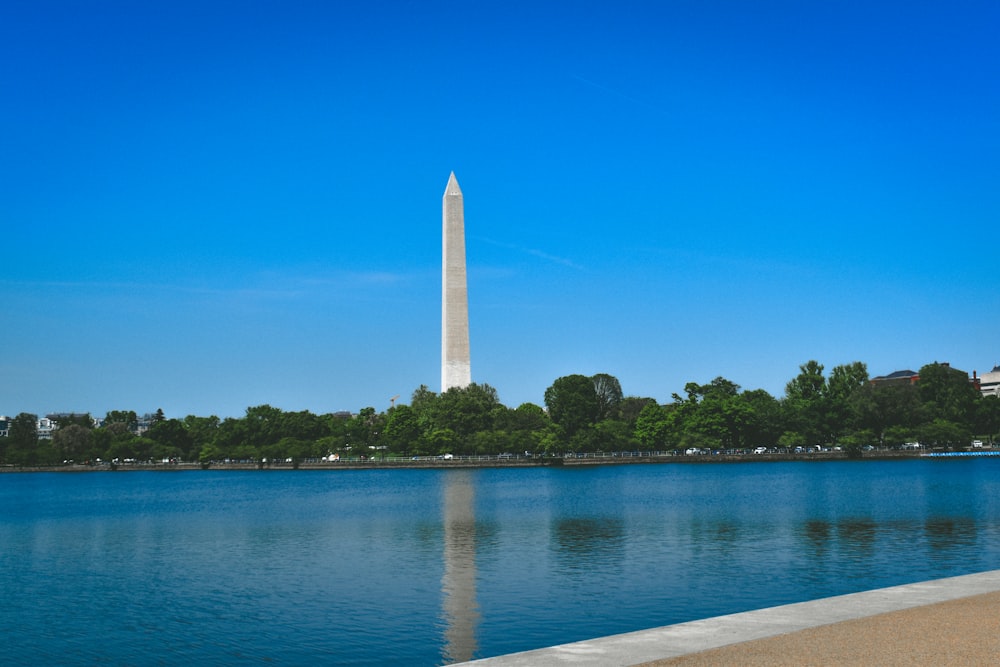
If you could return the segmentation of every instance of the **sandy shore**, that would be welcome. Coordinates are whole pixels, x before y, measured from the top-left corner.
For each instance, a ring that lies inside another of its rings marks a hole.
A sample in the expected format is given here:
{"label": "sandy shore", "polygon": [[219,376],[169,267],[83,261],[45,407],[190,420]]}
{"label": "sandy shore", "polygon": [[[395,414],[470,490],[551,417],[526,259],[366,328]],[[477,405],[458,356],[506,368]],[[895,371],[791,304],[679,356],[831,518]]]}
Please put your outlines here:
{"label": "sandy shore", "polygon": [[673,658],[644,663],[645,667],[702,667],[728,665],[782,667],[799,667],[807,665],[876,665],[880,666],[945,665],[1000,665],[1000,593],[995,592],[867,617],[731,645]]}

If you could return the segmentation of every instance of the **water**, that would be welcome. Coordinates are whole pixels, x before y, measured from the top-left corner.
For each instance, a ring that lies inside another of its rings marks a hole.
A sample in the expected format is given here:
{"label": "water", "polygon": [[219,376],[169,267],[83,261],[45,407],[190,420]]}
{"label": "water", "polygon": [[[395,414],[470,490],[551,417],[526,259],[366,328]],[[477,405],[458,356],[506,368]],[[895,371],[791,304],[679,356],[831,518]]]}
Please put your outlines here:
{"label": "water", "polygon": [[531,469],[241,472],[217,471],[0,475],[0,639],[6,664],[125,665],[220,664],[436,665],[860,590],[1000,568],[1000,459],[934,461],[629,465],[578,469]]}

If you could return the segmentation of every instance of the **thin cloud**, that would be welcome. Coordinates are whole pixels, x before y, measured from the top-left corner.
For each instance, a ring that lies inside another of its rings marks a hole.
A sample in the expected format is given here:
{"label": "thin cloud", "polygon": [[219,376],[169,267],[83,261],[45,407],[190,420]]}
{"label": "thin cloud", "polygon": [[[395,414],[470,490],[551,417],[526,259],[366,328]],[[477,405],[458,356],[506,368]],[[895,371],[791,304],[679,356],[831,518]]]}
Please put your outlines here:
{"label": "thin cloud", "polygon": [[477,237],[477,239],[495,246],[511,250],[536,257],[557,264],[569,267],[578,270],[585,270],[584,267],[569,259],[550,254],[544,251],[532,248],[528,248],[483,237]]}

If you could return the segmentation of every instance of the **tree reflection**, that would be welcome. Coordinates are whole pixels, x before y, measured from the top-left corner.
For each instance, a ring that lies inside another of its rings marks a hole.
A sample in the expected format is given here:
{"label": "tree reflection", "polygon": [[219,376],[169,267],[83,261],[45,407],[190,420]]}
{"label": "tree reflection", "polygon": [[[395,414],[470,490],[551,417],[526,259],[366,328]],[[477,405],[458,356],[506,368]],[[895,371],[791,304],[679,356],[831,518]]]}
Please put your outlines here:
{"label": "tree reflection", "polygon": [[838,522],[837,527],[840,550],[845,551],[853,557],[870,556],[873,552],[878,529],[877,523],[869,518],[848,518]]}
{"label": "tree reflection", "polygon": [[815,558],[821,558],[826,554],[829,544],[831,532],[831,526],[830,522],[826,520],[814,519],[806,522],[804,526],[804,535],[805,539],[812,549],[812,556]]}
{"label": "tree reflection", "polygon": [[565,517],[554,520],[553,527],[555,542],[558,546],[557,555],[564,566],[572,570],[589,568],[610,559],[619,560],[623,554],[625,538],[624,521],[615,517]]}
{"label": "tree reflection", "polygon": [[951,552],[968,553],[967,547],[975,543],[977,536],[977,528],[974,520],[967,517],[929,517],[925,523],[925,532],[930,550],[930,558],[937,560],[946,560]]}

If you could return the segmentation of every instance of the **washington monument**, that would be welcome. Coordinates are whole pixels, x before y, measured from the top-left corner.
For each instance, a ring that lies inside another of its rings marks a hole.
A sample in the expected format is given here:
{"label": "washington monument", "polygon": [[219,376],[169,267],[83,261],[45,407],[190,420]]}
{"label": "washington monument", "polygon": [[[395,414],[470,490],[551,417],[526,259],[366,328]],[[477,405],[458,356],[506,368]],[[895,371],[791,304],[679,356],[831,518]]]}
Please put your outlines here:
{"label": "washington monument", "polygon": [[452,171],[443,198],[442,323],[442,370],[441,393],[452,387],[466,388],[471,382],[471,370],[464,228],[464,211],[463,196],[455,176]]}

